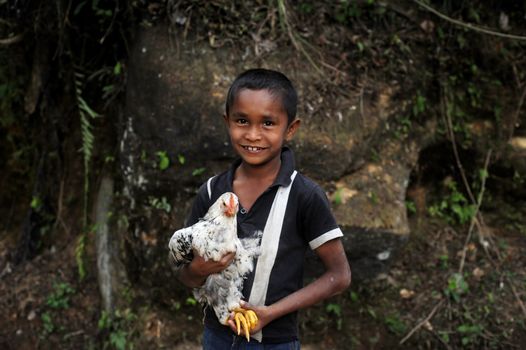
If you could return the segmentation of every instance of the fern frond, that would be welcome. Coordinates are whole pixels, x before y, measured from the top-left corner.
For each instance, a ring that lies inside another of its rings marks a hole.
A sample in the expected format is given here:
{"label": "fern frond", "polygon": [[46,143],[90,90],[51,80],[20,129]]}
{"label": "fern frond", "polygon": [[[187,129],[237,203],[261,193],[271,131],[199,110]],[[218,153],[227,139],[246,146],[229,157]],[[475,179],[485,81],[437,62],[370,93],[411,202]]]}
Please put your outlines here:
{"label": "fern frond", "polygon": [[83,212],[83,232],[79,238],[75,250],[75,257],[78,269],[79,276],[81,280],[85,277],[86,273],[84,262],[84,254],[87,237],[88,217],[89,180],[91,159],[92,159],[95,138],[93,131],[92,119],[100,116],[88,104],[82,96],[83,90],[83,80],[85,76],[82,72],[74,72],[74,82],[78,109],[80,117],[80,121],[82,144],[82,149],[84,167]]}
{"label": "fern frond", "polygon": [[76,262],[80,280],[84,279],[86,275],[86,272],[84,260],[84,256],[86,241],[86,234],[84,231],[81,236],[78,238],[76,247],[75,248],[75,258]]}

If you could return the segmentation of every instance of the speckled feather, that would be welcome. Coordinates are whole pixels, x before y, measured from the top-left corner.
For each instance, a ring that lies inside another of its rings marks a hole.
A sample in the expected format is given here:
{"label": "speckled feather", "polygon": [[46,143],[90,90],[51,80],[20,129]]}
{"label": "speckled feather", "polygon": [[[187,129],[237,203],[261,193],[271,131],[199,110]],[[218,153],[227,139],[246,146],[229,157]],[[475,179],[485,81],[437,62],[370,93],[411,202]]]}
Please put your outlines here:
{"label": "speckled feather", "polygon": [[228,192],[222,195],[209,209],[205,217],[192,226],[176,231],[170,240],[169,246],[172,257],[177,266],[191,262],[193,258],[193,250],[206,259],[217,261],[228,252],[237,252],[233,262],[224,270],[220,273],[210,275],[202,286],[194,289],[194,296],[199,302],[206,303],[213,308],[221,323],[226,324],[230,313],[234,309],[240,307],[239,303],[242,297],[241,293],[245,276],[252,271],[254,258],[259,255],[260,244],[262,232],[256,232],[252,238],[238,239],[237,234],[237,224],[236,215],[229,216],[225,215],[226,206],[229,205],[232,197],[237,211],[238,201],[236,194]]}

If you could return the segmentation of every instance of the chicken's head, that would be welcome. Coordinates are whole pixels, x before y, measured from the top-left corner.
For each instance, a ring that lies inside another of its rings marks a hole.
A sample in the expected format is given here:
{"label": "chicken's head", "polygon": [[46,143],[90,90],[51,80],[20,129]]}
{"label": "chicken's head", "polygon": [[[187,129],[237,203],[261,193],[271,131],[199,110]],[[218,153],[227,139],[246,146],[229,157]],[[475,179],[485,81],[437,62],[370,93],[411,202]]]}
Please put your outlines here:
{"label": "chicken's head", "polygon": [[232,217],[235,216],[238,210],[239,203],[238,198],[234,193],[230,192],[225,192],[227,193],[222,194],[218,201],[219,201],[221,208],[222,213],[228,217]]}

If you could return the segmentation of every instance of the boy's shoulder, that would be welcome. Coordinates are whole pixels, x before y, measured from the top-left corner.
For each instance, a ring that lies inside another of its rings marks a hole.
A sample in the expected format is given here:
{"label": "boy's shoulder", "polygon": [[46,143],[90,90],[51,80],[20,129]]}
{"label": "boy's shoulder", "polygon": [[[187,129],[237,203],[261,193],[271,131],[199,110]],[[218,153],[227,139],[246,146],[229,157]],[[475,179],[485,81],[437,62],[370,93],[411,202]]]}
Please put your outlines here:
{"label": "boy's shoulder", "polygon": [[325,191],[320,184],[311,178],[299,172],[298,172],[294,181],[295,185],[300,189],[300,193],[307,197],[310,197],[316,194],[326,196]]}
{"label": "boy's shoulder", "polygon": [[230,168],[220,173],[212,175],[205,181],[201,185],[198,191],[198,196],[205,198],[210,201],[214,201],[223,193],[232,191],[231,185],[232,181],[231,182],[232,173]]}
{"label": "boy's shoulder", "polygon": [[297,172],[296,179],[301,182],[301,185],[308,189],[312,190],[316,189],[320,189],[322,188],[316,181],[304,174],[298,171]]}

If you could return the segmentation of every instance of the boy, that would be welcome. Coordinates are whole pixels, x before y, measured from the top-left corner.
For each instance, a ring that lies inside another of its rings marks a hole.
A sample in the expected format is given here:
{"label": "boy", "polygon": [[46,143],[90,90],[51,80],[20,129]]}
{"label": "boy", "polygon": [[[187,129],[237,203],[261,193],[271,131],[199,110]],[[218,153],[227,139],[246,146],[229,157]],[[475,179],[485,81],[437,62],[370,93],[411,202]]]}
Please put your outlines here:
{"label": "boy", "polygon": [[[258,324],[251,332],[251,342],[235,335],[236,328],[233,321],[229,321],[230,329],[220,324],[211,308],[205,309],[203,349],[299,349],[297,322],[297,311],[341,292],[350,286],[351,272],[340,238],[342,234],[331,212],[324,192],[317,184],[294,170],[293,152],[283,144],[291,139],[300,125],[300,120],[296,118],[297,94],[289,79],[279,72],[263,69],[251,69],[238,76],[229,89],[224,117],[233,149],[240,157],[229,170],[211,179],[200,188],[194,203],[187,225],[191,225],[198,221],[221,194],[228,191],[235,193],[239,197],[238,234],[240,238],[253,235],[257,231],[263,231],[260,255],[254,269],[244,282],[243,295],[248,302],[242,308],[254,310],[258,317]],[[192,288],[201,286],[209,275],[224,270],[234,258],[235,253],[226,254],[220,261],[207,261],[196,255],[191,263],[178,268],[177,277],[185,285]],[[312,248],[324,264],[325,272],[313,282],[303,288],[303,261],[307,247]]]}

